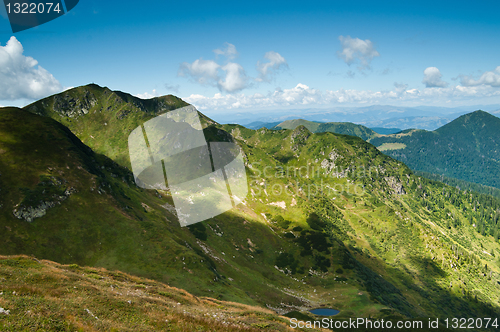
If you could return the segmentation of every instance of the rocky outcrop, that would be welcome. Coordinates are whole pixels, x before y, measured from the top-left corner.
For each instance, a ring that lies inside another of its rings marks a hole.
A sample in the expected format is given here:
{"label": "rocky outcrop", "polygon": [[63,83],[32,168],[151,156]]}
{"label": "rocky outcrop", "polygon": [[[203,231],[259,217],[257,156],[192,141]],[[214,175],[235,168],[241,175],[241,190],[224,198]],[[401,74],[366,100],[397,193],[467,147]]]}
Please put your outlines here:
{"label": "rocky outcrop", "polygon": [[295,152],[297,152],[301,146],[303,146],[306,142],[306,140],[310,137],[311,133],[305,126],[301,125],[296,128],[292,133],[290,137],[292,144],[292,145],[291,149]]}
{"label": "rocky outcrop", "polygon": [[34,202],[30,199],[25,198],[13,211],[13,213],[16,218],[30,222],[37,218],[43,217],[46,213],[48,209],[60,204],[77,191],[71,187],[66,189],[62,189],[58,194],[53,194],[47,197],[43,197],[45,193],[51,190],[47,190],[47,188],[51,188],[62,186],[63,181],[52,177],[51,179],[40,182],[38,186],[31,193],[31,195],[41,195],[43,198],[38,199]]}
{"label": "rocky outcrop", "polygon": [[347,171],[348,173],[349,169],[348,167],[345,171],[343,169],[339,171],[337,165],[336,166],[336,161],[344,157],[340,155],[337,150],[333,149],[332,150],[328,156],[328,158],[323,160],[320,165],[324,169],[326,173],[338,178],[343,178],[347,176]]}
{"label": "rocky outcrop", "polygon": [[390,177],[386,177],[384,178],[389,187],[397,194],[400,195],[404,195],[407,193],[406,192],[401,182],[396,178],[392,176]]}
{"label": "rocky outcrop", "polygon": [[96,105],[97,101],[96,97],[88,91],[84,91],[86,92],[81,97],[77,98],[70,95],[69,93],[56,95],[52,98],[54,99],[53,108],[54,111],[62,116],[70,117],[71,118],[75,118],[89,113],[90,109]]}

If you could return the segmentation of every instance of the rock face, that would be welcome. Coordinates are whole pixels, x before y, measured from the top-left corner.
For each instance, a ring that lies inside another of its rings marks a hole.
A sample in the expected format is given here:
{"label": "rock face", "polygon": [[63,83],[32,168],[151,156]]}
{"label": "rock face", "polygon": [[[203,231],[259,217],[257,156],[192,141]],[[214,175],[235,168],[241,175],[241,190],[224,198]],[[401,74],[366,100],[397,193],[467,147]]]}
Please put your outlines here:
{"label": "rock face", "polygon": [[291,140],[293,145],[292,146],[292,151],[297,152],[301,146],[303,146],[306,142],[306,140],[310,137],[311,133],[305,126],[301,125],[296,128],[292,133],[290,137]]}
{"label": "rock face", "polygon": [[406,192],[402,184],[399,180],[394,177],[390,176],[392,177],[386,177],[384,178],[390,188],[392,188],[395,193],[399,195],[405,195],[406,193]]}
{"label": "rock face", "polygon": [[53,110],[59,114],[66,117],[75,118],[87,114],[92,107],[96,105],[97,101],[96,97],[88,91],[86,91],[81,98],[75,98],[67,94],[59,95],[55,95],[54,98]]}
{"label": "rock face", "polygon": [[12,213],[19,219],[23,219],[28,222],[32,222],[34,219],[39,218],[45,215],[47,210],[53,207],[57,204],[54,202],[45,202],[41,201],[39,206],[34,207],[28,206],[30,207],[23,207],[19,210],[15,209]]}
{"label": "rock face", "polygon": [[32,190],[28,192],[22,202],[18,205],[19,207],[13,210],[13,213],[16,218],[24,220],[31,223],[34,219],[42,217],[46,214],[47,210],[59,204],[60,204],[73,194],[76,190],[73,188],[63,188],[62,186],[65,180],[61,180],[51,177],[53,178],[45,179],[42,181]]}
{"label": "rock face", "polygon": [[349,167],[345,170],[340,170],[339,172],[335,163],[337,160],[343,158],[335,149],[334,150],[333,148],[328,157],[328,159],[324,159],[321,163],[321,167],[326,170],[326,173],[338,178],[342,178],[347,176],[347,172],[349,171]]}

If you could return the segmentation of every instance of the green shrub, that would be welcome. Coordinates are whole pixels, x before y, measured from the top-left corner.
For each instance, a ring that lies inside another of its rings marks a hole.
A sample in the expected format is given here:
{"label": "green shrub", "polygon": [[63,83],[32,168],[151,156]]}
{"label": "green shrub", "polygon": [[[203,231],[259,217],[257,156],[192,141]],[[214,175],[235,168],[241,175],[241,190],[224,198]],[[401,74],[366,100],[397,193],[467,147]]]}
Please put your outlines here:
{"label": "green shrub", "polygon": [[286,220],[280,215],[276,216],[271,219],[272,222],[277,224],[280,228],[287,229],[291,223],[290,221]]}
{"label": "green shrub", "polygon": [[188,226],[189,231],[197,238],[203,241],[206,241],[207,239],[206,226],[201,222],[194,224]]}
{"label": "green shrub", "polygon": [[319,216],[315,213],[311,213],[307,219],[306,221],[311,228],[315,230],[322,230],[326,227],[326,223],[321,220]]}

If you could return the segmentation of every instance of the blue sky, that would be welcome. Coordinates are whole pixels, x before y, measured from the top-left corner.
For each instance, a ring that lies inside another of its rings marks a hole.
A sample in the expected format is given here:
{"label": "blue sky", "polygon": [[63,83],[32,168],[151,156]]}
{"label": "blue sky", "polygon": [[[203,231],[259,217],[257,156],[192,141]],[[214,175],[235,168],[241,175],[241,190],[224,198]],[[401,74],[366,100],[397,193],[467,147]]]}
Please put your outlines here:
{"label": "blue sky", "polygon": [[145,1],[141,2],[80,0],[79,4],[66,15],[36,28],[13,34],[3,11],[0,20],[0,105],[24,105],[36,99],[76,86],[94,83],[145,98],[172,93],[208,112],[224,112],[347,106],[380,104],[408,106],[423,105],[454,106],[500,103],[500,21],[498,17],[500,2],[418,1],[409,4],[402,1],[299,1],[214,1]]}

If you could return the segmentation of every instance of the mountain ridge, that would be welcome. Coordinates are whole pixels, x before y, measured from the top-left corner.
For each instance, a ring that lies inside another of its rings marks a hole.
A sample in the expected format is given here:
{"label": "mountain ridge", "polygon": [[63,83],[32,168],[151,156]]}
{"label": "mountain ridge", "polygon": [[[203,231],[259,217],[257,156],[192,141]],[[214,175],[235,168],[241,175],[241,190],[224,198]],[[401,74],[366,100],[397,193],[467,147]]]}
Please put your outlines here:
{"label": "mountain ridge", "polygon": [[331,132],[339,134],[355,136],[359,137],[364,140],[367,141],[380,135],[371,129],[364,126],[348,122],[317,122],[309,121],[301,119],[295,119],[293,120],[287,120],[275,126],[270,129],[294,129],[298,126],[301,125],[305,126],[309,130],[314,133],[325,132]]}
{"label": "mountain ridge", "polygon": [[[40,100],[26,106],[23,109],[35,114],[49,117],[65,125],[80,138],[82,142],[92,147],[96,152],[104,154],[113,159],[121,165],[130,169],[131,167],[128,157],[128,142],[125,138],[137,127],[152,118],[168,111],[190,105],[177,97],[170,95],[148,99],[141,99],[120,91],[113,91],[106,87],[101,87],[95,84],[90,84],[85,86],[77,87]],[[203,128],[215,122],[199,112]],[[96,141],[94,137],[98,132],[101,139]]]}
{"label": "mountain ridge", "polygon": [[[329,133],[312,133],[303,126],[290,130],[248,129],[241,126],[206,123],[205,136],[212,139],[232,139],[242,148],[249,185],[249,194],[244,203],[230,211],[187,228],[179,227],[169,191],[143,190],[135,186],[129,169],[119,163],[128,157],[126,150],[115,150],[104,130],[90,131],[101,111],[63,120],[77,129],[84,128],[74,135],[54,120],[18,109],[0,109],[0,173],[1,203],[0,229],[7,229],[0,236],[3,244],[0,254],[24,254],[68,264],[72,263],[115,269],[164,282],[187,290],[197,296],[215,296],[220,299],[268,307],[278,312],[302,311],[321,305],[340,309],[339,319],[359,317],[385,318],[396,315],[401,318],[496,315],[500,309],[498,293],[500,270],[496,257],[500,256],[498,212],[500,201],[490,196],[463,191],[415,176],[406,165],[385,155],[358,137]],[[53,203],[44,216],[38,216],[30,221],[16,217],[14,210],[22,206],[36,208],[40,201]],[[114,142],[123,141],[136,123],[115,121]],[[127,106],[120,103],[111,106],[109,112],[115,116]],[[70,187],[77,190],[63,200],[57,201]],[[80,101],[69,111],[78,112],[85,101]],[[88,137],[89,148],[78,139]],[[76,137],[76,146],[67,136]],[[98,147],[103,154],[91,151]]]}

